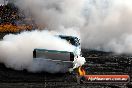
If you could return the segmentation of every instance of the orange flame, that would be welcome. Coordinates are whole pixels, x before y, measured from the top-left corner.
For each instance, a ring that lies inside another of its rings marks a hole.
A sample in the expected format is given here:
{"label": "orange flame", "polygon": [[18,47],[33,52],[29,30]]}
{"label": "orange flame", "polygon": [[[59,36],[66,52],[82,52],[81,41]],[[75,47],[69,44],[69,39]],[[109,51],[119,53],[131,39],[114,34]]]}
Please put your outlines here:
{"label": "orange flame", "polygon": [[78,70],[80,76],[84,76],[86,73],[84,69],[80,66]]}

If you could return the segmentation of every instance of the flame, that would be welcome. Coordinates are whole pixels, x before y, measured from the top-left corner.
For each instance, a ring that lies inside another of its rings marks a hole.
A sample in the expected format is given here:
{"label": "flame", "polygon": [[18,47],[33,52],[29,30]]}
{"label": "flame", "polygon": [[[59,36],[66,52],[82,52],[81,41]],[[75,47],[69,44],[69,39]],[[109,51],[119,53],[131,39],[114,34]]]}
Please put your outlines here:
{"label": "flame", "polygon": [[78,70],[80,76],[84,76],[86,73],[84,69],[80,66]]}

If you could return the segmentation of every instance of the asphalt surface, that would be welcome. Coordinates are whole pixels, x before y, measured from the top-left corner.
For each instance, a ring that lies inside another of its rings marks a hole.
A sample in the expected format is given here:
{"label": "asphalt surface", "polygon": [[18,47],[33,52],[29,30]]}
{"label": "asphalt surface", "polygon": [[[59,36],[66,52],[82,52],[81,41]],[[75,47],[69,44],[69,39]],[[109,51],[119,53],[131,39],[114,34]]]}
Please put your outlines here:
{"label": "asphalt surface", "polygon": [[[70,88],[132,88],[132,80],[129,83],[125,84],[109,84],[101,83],[95,84],[91,83],[79,84],[77,82],[76,75],[72,73],[63,73],[51,74],[43,72],[39,73],[32,73],[28,72],[25,70],[21,71],[17,71],[10,68],[8,68],[3,64],[1,62],[0,67],[0,88],[38,88],[65,88],[63,87]],[[132,56],[130,55],[117,55],[110,52],[95,51],[93,50],[82,49],[82,53],[83,55],[86,59],[86,63],[83,67],[86,71],[87,74],[93,74],[91,75],[98,74],[122,74],[129,75],[131,78],[132,79]],[[0,36],[3,36],[1,33]]]}
{"label": "asphalt surface", "polygon": [[[18,71],[5,67],[5,65],[4,64],[0,64],[0,88],[28,88],[43,88],[48,87],[46,88],[53,87],[60,87],[60,88],[64,87],[75,88],[73,87],[80,88],[111,88],[115,87],[120,88],[120,87],[122,88],[126,87],[127,88],[132,87],[131,82],[127,84],[95,84],[91,83],[87,84],[78,84],[75,75],[71,73],[63,73],[51,74],[43,72],[39,73],[32,73],[25,71],[27,70],[22,71]],[[83,56],[86,57],[87,63],[83,67],[86,71],[87,74],[127,74],[131,76],[132,78],[131,58],[132,58],[131,56],[121,55],[115,55],[115,54],[98,51],[94,51],[82,50],[83,52]],[[129,63],[131,64],[128,64]]]}

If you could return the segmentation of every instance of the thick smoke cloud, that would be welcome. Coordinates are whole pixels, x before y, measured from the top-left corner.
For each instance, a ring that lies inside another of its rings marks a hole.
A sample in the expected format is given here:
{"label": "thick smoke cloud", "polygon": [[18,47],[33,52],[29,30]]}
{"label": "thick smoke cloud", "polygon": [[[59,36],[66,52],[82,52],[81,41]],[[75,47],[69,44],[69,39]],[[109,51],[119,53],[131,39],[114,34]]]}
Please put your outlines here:
{"label": "thick smoke cloud", "polygon": [[[40,48],[52,50],[61,50],[73,52],[75,47],[71,45],[66,41],[52,35],[54,35],[54,34],[47,31],[34,31],[30,32],[24,32],[20,34],[16,35],[11,35],[13,34],[8,35],[7,34],[1,42],[0,40],[0,62],[5,63],[7,67],[9,67],[13,68],[17,70],[21,70],[26,69],[30,71],[36,72],[37,71],[46,71],[54,73],[54,72],[58,72],[60,71],[65,72],[66,66],[57,65],[52,62],[44,61],[44,59],[39,58],[35,60],[33,60],[33,50],[36,48]],[[56,65],[58,69],[53,69],[56,68]]]}
{"label": "thick smoke cloud", "polygon": [[[63,0],[37,0],[19,0],[14,3],[20,8],[20,9],[25,11],[25,15],[29,17],[32,16],[33,19],[35,19],[36,24],[40,25],[44,25],[43,26],[44,31],[38,32],[40,31],[24,32],[20,34],[16,35],[9,34],[11,35],[6,35],[3,40],[0,41],[0,62],[5,63],[7,67],[13,68],[17,70],[21,70],[26,69],[29,71],[35,71],[33,72],[40,71],[45,71],[53,73],[56,72],[65,72],[68,70],[68,66],[62,65],[64,64],[56,65],[56,63],[50,62],[40,58],[36,59],[38,60],[33,60],[33,50],[36,48],[40,48],[52,50],[60,50],[74,52],[75,47],[71,45],[67,42],[58,38],[54,37],[54,35],[60,34],[71,35],[80,37],[79,30],[82,25],[83,27],[84,21],[82,14],[81,16],[81,11],[83,7],[83,0],[79,0],[78,2],[75,0],[69,0],[71,1]],[[76,60],[75,63],[77,63],[76,66],[81,65],[85,62],[85,59],[81,61],[80,60]],[[55,30],[57,31],[52,31]]]}
{"label": "thick smoke cloud", "polygon": [[4,4],[4,0],[0,0],[0,5],[3,5]]}
{"label": "thick smoke cloud", "polygon": [[[131,32],[132,25],[131,27],[132,19],[132,1],[130,0],[47,0],[20,0],[15,4],[17,5],[22,9],[26,11],[28,10],[33,14],[31,15],[35,17],[36,23],[41,24],[50,29],[51,30],[55,30],[60,32],[63,31],[63,32],[67,31],[71,35],[76,33],[72,33],[72,31],[76,32],[77,34],[75,35],[81,35],[82,44],[82,48],[94,49],[101,50],[110,51],[118,53],[132,53],[131,39],[132,31]],[[67,29],[72,28],[72,30]]]}
{"label": "thick smoke cloud", "polygon": [[99,49],[99,50],[112,51],[118,53],[132,53],[132,43],[131,39],[132,33],[131,27],[132,29],[131,23],[132,25],[132,1],[130,0],[93,0],[88,0],[87,9],[87,13],[85,14],[87,19],[87,21],[86,26],[85,26],[81,29],[82,37],[83,40],[82,45],[84,48]]}
{"label": "thick smoke cloud", "polygon": [[85,22],[82,16],[82,9],[84,6],[84,0],[18,0],[18,2],[16,2],[16,5],[25,11],[25,12],[29,17],[29,14],[32,14],[32,17],[35,18],[36,22],[36,24],[43,25],[44,27],[48,27],[51,30],[61,30],[62,28],[62,27],[67,29],[68,28],[77,27],[75,28],[83,26],[84,22]]}
{"label": "thick smoke cloud", "polygon": [[[132,54],[132,29],[131,31],[132,25],[131,27],[132,21],[132,1],[130,0],[17,0],[15,3],[19,8],[25,11],[26,16],[30,16],[34,19],[36,24],[43,25],[43,27],[48,29],[52,35],[52,33],[55,33],[60,34],[73,35],[81,37],[82,48],[93,49],[108,51],[111,51],[117,53],[127,53]],[[42,39],[41,37],[45,36],[49,36],[48,42],[51,38],[49,32],[39,32],[35,31],[33,32],[25,32],[19,35],[9,35],[5,36],[3,41],[0,41],[0,50],[1,48],[0,54],[3,59],[1,59],[1,62],[6,63],[7,66],[17,69],[25,69],[34,70],[36,69],[32,68],[34,65],[36,68],[36,63],[32,66],[28,66],[32,63],[32,52],[34,48],[39,47],[51,49],[49,45],[49,43],[44,46],[44,41],[47,41],[46,37]],[[65,46],[62,46],[66,43],[62,44],[59,42],[57,45],[59,44],[61,48],[60,48],[55,46],[51,48],[53,49],[56,47],[56,49],[65,50]],[[68,52],[71,46],[67,46],[67,42],[66,44],[68,50]],[[55,39],[54,43],[55,42],[61,40]],[[12,53],[16,52],[16,54]],[[22,57],[24,56],[25,58]]]}

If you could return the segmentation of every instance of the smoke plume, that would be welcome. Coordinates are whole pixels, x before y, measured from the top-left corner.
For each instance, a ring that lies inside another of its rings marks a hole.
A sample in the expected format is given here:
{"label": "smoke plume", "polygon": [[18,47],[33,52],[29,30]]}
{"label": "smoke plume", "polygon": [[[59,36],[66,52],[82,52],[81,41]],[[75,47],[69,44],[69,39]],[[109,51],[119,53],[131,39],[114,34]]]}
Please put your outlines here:
{"label": "smoke plume", "polygon": [[87,4],[85,11],[85,17],[87,20],[86,24],[85,25],[81,30],[81,34],[83,34],[81,38],[83,39],[82,42],[82,46],[85,48],[95,49],[100,50],[111,51],[117,53],[127,53],[131,54],[132,52],[132,43],[131,39],[132,35],[132,29],[131,31],[132,25],[132,1],[130,0],[87,0],[88,3]]}
{"label": "smoke plume", "polygon": [[35,20],[36,24],[41,25],[43,25],[43,27],[46,27],[51,30],[62,30],[62,27],[68,29],[66,28],[71,28],[76,27],[74,28],[79,28],[84,25],[85,20],[83,18],[82,13],[82,9],[84,6],[84,1],[86,0],[18,0],[16,3],[17,6],[21,8],[21,9],[25,11],[25,14],[29,16],[30,14]]}
{"label": "smoke plume", "polygon": [[3,5],[4,4],[4,0],[0,0],[0,5]]}
{"label": "smoke plume", "polygon": [[[131,27],[132,21],[132,1],[130,0],[18,0],[14,3],[22,10],[24,10],[26,16],[31,17],[32,17],[36,24],[41,25],[45,28],[46,28],[51,32],[40,32],[36,31],[30,32],[25,32],[18,35],[6,35],[2,41],[0,41],[0,56],[4,58],[0,60],[1,62],[6,63],[7,66],[17,69],[25,69],[27,68],[31,70],[35,70],[32,68],[28,67],[32,62],[32,53],[33,49],[37,47],[51,49],[65,50],[70,51],[70,50],[72,46],[67,45],[67,43],[63,42],[59,42],[52,47],[49,45],[52,44],[50,40],[55,43],[57,41],[62,41],[54,38],[55,37],[50,36],[50,33],[64,34],[69,35],[74,35],[80,37],[81,39],[82,48],[93,49],[108,51],[111,51],[117,53],[127,53],[131,54],[132,52],[132,29],[131,31],[132,25]],[[56,46],[56,45],[61,45],[60,47]],[[44,41],[48,41],[50,43],[48,43]],[[44,37],[46,36],[47,38]]]}
{"label": "smoke plume", "polygon": [[[58,66],[58,69],[60,70],[54,69],[56,65],[53,64],[55,63],[50,62],[50,63],[47,61],[42,61],[40,57],[40,59],[38,58],[37,60],[39,61],[33,61],[33,50],[36,48],[40,48],[52,50],[61,50],[73,52],[75,47],[71,45],[65,40],[63,40],[57,37],[53,36],[53,33],[49,33],[48,31],[33,31],[31,32],[24,32],[20,34],[16,35],[10,34],[5,36],[1,42],[0,40],[0,62],[5,63],[7,67],[9,67],[13,68],[17,70],[21,70],[26,69],[30,71],[43,71],[53,72],[57,72],[61,71],[60,69],[64,70],[66,68],[63,66]],[[49,69],[49,64],[50,66],[50,68]],[[44,69],[41,68],[43,67]],[[43,62],[43,64],[41,63]],[[41,65],[42,64],[42,67]]]}
{"label": "smoke plume", "polygon": [[[132,33],[131,29],[132,17],[132,1],[130,0],[47,0],[20,0],[15,4],[18,6],[22,9],[27,13],[28,12],[32,14],[32,15],[35,19],[37,24],[41,24],[46,27],[50,29],[50,30],[67,32],[71,34],[73,30],[74,31],[76,31],[77,35],[81,34],[82,48],[93,49],[108,51],[111,51],[117,53],[132,53],[131,39]],[[72,31],[71,30],[68,29],[72,28]]]}
{"label": "smoke plume", "polygon": [[[56,65],[56,63],[46,61],[46,60],[39,58],[38,57],[36,61],[34,60],[33,59],[33,50],[36,48],[40,48],[52,50],[68,51],[73,52],[75,48],[75,47],[71,45],[65,41],[58,38],[54,37],[54,35],[61,34],[70,35],[80,37],[79,30],[80,27],[83,26],[84,22],[83,16],[81,15],[81,11],[83,7],[83,0],[79,0],[78,2],[75,0],[69,0],[71,1],[63,0],[48,0],[50,1],[44,0],[19,0],[15,2],[14,3],[22,10],[24,10],[26,16],[28,17],[32,17],[32,19],[36,21],[34,22],[39,25],[43,25],[43,30],[45,31],[38,32],[40,31],[24,32],[16,35],[10,34],[11,35],[6,35],[0,42],[0,47],[1,51],[0,52],[0,57],[3,59],[0,59],[0,62],[5,63],[7,67],[13,68],[17,70],[21,70],[26,69],[29,71],[34,71],[32,72],[41,71],[45,71],[53,73],[56,72],[66,72],[68,68],[67,67],[69,66],[62,65],[64,64]],[[85,60],[81,61],[83,62],[78,62],[80,66],[81,65],[84,64]],[[81,60],[77,60],[75,62],[79,61]],[[77,63],[76,66],[78,66]],[[53,31],[48,31],[51,30]]]}

